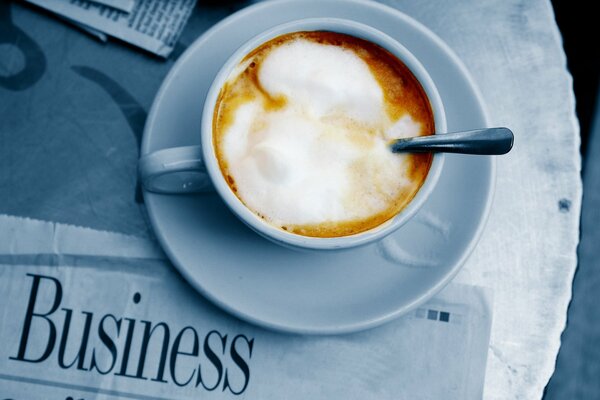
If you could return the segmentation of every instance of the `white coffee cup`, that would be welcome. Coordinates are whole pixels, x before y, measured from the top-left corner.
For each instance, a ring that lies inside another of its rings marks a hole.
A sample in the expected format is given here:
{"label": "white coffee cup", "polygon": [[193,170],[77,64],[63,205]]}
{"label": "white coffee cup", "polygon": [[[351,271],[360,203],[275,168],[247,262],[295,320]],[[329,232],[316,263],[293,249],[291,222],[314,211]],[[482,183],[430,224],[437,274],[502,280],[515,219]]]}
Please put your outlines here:
{"label": "white coffee cup", "polygon": [[246,207],[233,192],[223,176],[215,153],[213,141],[213,122],[214,110],[220,91],[233,70],[248,53],[271,39],[284,34],[302,31],[331,31],[351,35],[374,43],[387,50],[399,59],[408,67],[424,89],[432,108],[436,132],[446,132],[446,120],[443,104],[434,83],[424,67],[405,47],[391,37],[369,26],[349,20],[332,18],[313,18],[289,22],[270,29],[252,38],[233,53],[217,74],[209,90],[205,100],[199,137],[202,145],[163,149],[141,157],[139,163],[139,174],[145,189],[152,192],[168,194],[177,194],[216,191],[234,214],[253,230],[273,242],[296,249],[333,250],[349,248],[367,244],[380,239],[398,229],[417,213],[433,190],[441,172],[444,158],[444,153],[435,153],[427,176],[420,189],[410,203],[391,219],[369,230],[348,236],[332,237],[309,237],[282,230],[270,224]]}

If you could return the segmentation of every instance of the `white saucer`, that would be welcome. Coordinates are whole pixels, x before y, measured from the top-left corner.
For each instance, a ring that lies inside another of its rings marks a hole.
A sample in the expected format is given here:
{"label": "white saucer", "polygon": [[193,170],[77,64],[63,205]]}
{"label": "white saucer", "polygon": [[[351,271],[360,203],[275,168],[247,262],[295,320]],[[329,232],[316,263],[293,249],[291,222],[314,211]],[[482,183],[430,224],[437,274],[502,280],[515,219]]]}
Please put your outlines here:
{"label": "white saucer", "polygon": [[[489,157],[448,155],[436,189],[417,216],[397,232],[377,244],[338,253],[306,253],[285,249],[258,236],[234,217],[217,195],[163,195],[144,193],[149,215],[158,238],[172,262],[193,287],[222,308],[247,321],[270,328],[299,333],[339,333],[360,330],[386,322],[418,306],[444,287],[458,271],[478,241],[491,205],[495,172],[493,159]],[[352,19],[372,26],[396,38],[417,56],[427,69],[438,87],[446,108],[449,130],[454,131],[488,126],[481,97],[463,65],[445,44],[426,28],[400,12],[379,4],[360,1],[310,0],[259,3],[234,14],[210,29],[182,55],[165,80],[152,107],[146,126],[142,146],[142,154],[169,147],[199,144],[201,111],[206,93],[219,68],[233,51],[249,38],[270,27],[291,20],[310,17],[336,17]]]}

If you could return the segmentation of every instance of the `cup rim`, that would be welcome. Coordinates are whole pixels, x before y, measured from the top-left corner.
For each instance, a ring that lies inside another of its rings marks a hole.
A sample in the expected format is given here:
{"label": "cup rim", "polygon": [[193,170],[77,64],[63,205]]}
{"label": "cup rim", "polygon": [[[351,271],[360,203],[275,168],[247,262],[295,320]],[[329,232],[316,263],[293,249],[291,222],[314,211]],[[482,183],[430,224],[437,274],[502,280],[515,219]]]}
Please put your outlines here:
{"label": "cup rim", "polygon": [[399,42],[388,35],[368,25],[347,19],[323,17],[299,19],[281,24],[264,31],[248,40],[234,52],[222,66],[212,82],[206,97],[202,114],[201,127],[201,140],[203,156],[207,171],[217,192],[229,208],[249,227],[262,236],[278,244],[295,249],[330,250],[346,249],[368,244],[384,237],[398,229],[412,218],[423,205],[433,190],[440,176],[445,157],[444,153],[434,153],[430,168],[424,181],[412,200],[395,216],[379,225],[368,230],[351,235],[335,237],[309,237],[282,230],[263,220],[247,207],[233,192],[226,182],[221,170],[214,150],[213,133],[213,123],[214,107],[223,85],[234,69],[247,54],[265,42],[283,34],[301,31],[332,31],[346,34],[370,41],[388,50],[403,62],[415,76],[425,91],[433,112],[436,134],[445,133],[447,129],[445,112],[441,98],[433,81],[425,68],[415,56]]}

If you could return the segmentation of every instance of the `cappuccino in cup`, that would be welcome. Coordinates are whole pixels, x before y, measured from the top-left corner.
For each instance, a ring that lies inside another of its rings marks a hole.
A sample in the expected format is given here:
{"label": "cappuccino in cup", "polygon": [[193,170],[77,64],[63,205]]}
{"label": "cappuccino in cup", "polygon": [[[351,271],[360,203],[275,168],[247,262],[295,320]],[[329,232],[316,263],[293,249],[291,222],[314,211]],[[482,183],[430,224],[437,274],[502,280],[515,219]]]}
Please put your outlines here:
{"label": "cappuccino in cup", "polygon": [[214,149],[221,172],[232,191],[247,208],[270,224],[288,232],[304,236],[325,238],[349,236],[375,228],[397,215],[409,204],[425,180],[432,162],[432,154],[393,154],[388,147],[390,141],[400,138],[434,134],[435,130],[433,112],[425,91],[414,75],[399,59],[377,44],[349,35],[326,31],[305,31],[281,35],[261,45],[246,55],[231,73],[222,87],[215,106],[212,125]]}

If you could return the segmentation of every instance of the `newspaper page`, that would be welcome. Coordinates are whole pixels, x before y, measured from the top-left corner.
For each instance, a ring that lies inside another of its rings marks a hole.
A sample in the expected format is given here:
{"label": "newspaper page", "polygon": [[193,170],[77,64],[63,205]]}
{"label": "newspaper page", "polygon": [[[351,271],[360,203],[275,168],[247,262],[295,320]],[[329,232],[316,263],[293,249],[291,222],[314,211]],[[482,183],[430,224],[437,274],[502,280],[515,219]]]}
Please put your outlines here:
{"label": "newspaper page", "polygon": [[135,4],[135,0],[90,0],[91,2],[108,6],[125,12],[129,13],[133,11]]}
{"label": "newspaper page", "polygon": [[144,49],[162,57],[168,57],[173,50],[197,0],[135,0],[132,12],[127,12],[102,4],[85,0],[25,0],[31,3],[86,26]]}
{"label": "newspaper page", "polygon": [[227,314],[204,299],[182,279],[155,244],[145,239],[46,222],[3,216],[0,220],[0,399],[190,399],[273,398],[304,399],[308,398],[381,399],[480,399],[482,395],[491,323],[491,297],[489,292],[479,287],[452,284],[423,306],[408,315],[377,328],[353,334],[333,336],[303,336],[273,332],[243,322]]}

